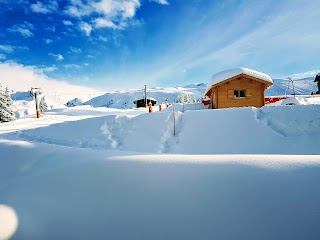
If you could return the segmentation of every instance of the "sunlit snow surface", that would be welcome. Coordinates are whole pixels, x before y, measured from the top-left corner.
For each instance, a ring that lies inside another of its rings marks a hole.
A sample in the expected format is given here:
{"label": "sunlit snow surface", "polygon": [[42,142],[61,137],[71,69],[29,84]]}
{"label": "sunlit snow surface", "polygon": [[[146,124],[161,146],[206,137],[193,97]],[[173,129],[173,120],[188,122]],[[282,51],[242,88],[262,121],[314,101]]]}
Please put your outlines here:
{"label": "sunlit snow surface", "polygon": [[[290,106],[267,106],[260,109],[252,108],[209,110],[194,110],[191,106],[175,105],[176,113],[171,106],[162,112],[147,113],[147,109],[136,109],[124,110],[83,106],[54,109],[44,113],[42,118],[36,119],[32,114],[13,122],[0,124],[0,204],[10,205],[18,215],[19,225],[14,239],[197,239],[320,239],[320,193],[319,189],[320,175],[320,104],[315,104]],[[174,115],[176,125],[174,137]]]}

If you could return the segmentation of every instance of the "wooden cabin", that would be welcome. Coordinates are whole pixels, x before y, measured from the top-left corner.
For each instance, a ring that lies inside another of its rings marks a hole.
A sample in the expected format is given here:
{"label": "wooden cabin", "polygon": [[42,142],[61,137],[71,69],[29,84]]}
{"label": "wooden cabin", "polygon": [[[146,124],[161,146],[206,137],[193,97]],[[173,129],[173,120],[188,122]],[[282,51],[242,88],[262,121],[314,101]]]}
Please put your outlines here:
{"label": "wooden cabin", "polygon": [[148,97],[145,101],[144,97],[143,99],[135,100],[134,103],[135,104],[137,108],[142,107],[146,107],[146,103],[148,105],[150,103],[151,103],[153,107],[157,102],[157,100],[153,98]]}
{"label": "wooden cabin", "polygon": [[253,106],[254,107],[261,107],[265,105],[265,100],[264,96],[265,90],[273,84],[271,77],[266,74],[258,72],[257,71],[245,68],[235,68],[218,73],[213,76],[208,84],[204,95],[209,97],[211,101],[213,109],[224,108]]}

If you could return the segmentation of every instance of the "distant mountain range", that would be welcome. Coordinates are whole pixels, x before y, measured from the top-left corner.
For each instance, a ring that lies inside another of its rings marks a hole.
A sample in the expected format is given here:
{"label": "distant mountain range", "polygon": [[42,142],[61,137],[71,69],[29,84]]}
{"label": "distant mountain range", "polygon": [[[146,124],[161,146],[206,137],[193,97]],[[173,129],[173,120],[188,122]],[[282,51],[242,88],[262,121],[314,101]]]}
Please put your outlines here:
{"label": "distant mountain range", "polygon": [[[130,108],[134,107],[134,100],[136,100],[144,98],[144,93],[142,90],[132,89],[134,90],[121,91],[109,93],[93,98],[86,102],[82,103],[79,99],[75,99],[67,103],[67,106],[73,106],[81,104],[90,105],[94,107],[98,107],[125,108]],[[185,86],[177,87],[170,87],[162,88],[160,87],[147,89],[147,97],[151,97],[157,99],[158,103],[163,103],[167,101],[170,103],[176,102],[182,94],[190,95],[189,96],[196,101],[197,101],[204,97],[204,93],[207,86],[207,83],[199,83],[197,84],[190,84]],[[313,92],[317,92],[317,85],[313,81],[312,77],[306,78],[293,80],[293,87],[292,83],[285,79],[274,79],[274,85],[267,89],[266,96],[290,95],[294,93],[298,95],[309,95]]]}
{"label": "distant mountain range", "polygon": [[[123,109],[135,107],[133,101],[144,98],[144,91],[141,89],[132,89],[130,90],[124,90],[106,93],[100,96],[95,97],[87,101],[84,101],[79,98],[73,99],[64,104],[69,107],[81,105],[90,105],[94,107],[106,107]],[[188,95],[189,99],[196,101],[202,100],[207,84],[205,83],[197,83],[183,86],[171,87],[159,87],[147,89],[147,97],[151,97],[156,99],[158,103],[165,103],[166,101],[170,103],[176,102],[181,95]],[[293,84],[286,79],[273,79],[274,83],[271,87],[266,90],[266,96],[290,95],[293,94]],[[313,82],[314,78],[312,76],[307,78],[297,79],[293,80],[294,90],[297,95],[308,95],[317,91],[317,84]],[[13,100],[25,100],[29,101],[32,100],[28,92],[17,92],[11,95]]]}

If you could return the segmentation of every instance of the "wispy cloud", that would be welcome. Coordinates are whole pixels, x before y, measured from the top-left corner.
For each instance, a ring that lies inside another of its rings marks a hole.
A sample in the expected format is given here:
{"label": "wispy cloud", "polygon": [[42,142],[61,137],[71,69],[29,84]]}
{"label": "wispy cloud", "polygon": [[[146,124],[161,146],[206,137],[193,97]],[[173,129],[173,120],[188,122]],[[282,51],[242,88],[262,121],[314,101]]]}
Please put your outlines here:
{"label": "wispy cloud", "polygon": [[49,39],[45,39],[46,44],[50,44],[53,43],[53,40]]}
{"label": "wispy cloud", "polygon": [[98,28],[105,28],[103,27],[112,28],[114,29],[118,28],[113,22],[103,18],[98,18],[94,20],[95,24],[95,27]]}
{"label": "wispy cloud", "polygon": [[32,24],[25,21],[23,24],[21,24],[15,25],[10,28],[7,28],[8,31],[13,33],[17,33],[21,35],[26,38],[32,37],[34,35],[30,30],[30,29],[33,30],[34,28],[34,26]]}
{"label": "wispy cloud", "polygon": [[99,36],[98,39],[104,42],[107,42],[108,40],[108,38],[107,37]]}
{"label": "wispy cloud", "polygon": [[0,60],[2,60],[6,59],[6,55],[5,54],[1,54],[0,52]]}
{"label": "wispy cloud", "polygon": [[298,73],[282,77],[284,79],[289,77],[293,79],[293,80],[306,78],[311,77],[315,77],[319,72],[320,74],[320,70],[310,70],[312,71],[301,72],[303,73]]}
{"label": "wispy cloud", "polygon": [[9,53],[13,52],[14,47],[10,45],[0,45],[0,51],[3,51]]}
{"label": "wispy cloud", "polygon": [[64,68],[69,69],[77,69],[81,68],[81,65],[75,64],[67,64],[63,65]]}
{"label": "wispy cloud", "polygon": [[25,46],[20,46],[4,45],[0,45],[0,51],[8,53],[12,53],[14,50],[18,50],[23,51],[29,50],[29,48]]}
{"label": "wispy cloud", "polygon": [[71,21],[67,20],[63,20],[62,23],[66,26],[72,26],[73,24]]}
{"label": "wispy cloud", "polygon": [[38,1],[34,4],[33,5],[32,3],[30,7],[33,12],[45,14],[50,13],[57,10],[58,9],[58,5],[57,1],[53,0],[50,0],[45,6],[42,2]]}
{"label": "wispy cloud", "polygon": [[86,36],[90,36],[91,32],[93,29],[91,25],[85,22],[80,22],[79,26],[81,30],[85,32]]}
{"label": "wispy cloud", "polygon": [[70,49],[71,52],[76,53],[80,53],[83,51],[79,48],[75,48],[71,46]]}
{"label": "wispy cloud", "polygon": [[64,58],[62,54],[57,54],[49,53],[48,55],[53,57],[56,58],[57,61],[61,61],[65,59]]}
{"label": "wispy cloud", "polygon": [[166,0],[148,0],[151,2],[155,2],[163,5],[167,5],[170,3]]}
{"label": "wispy cloud", "polygon": [[45,67],[39,67],[35,68],[35,71],[38,72],[42,73],[47,72],[53,72],[58,70],[59,69],[55,66],[47,66]]}
{"label": "wispy cloud", "polygon": [[[168,50],[158,55],[156,62],[157,67],[152,66],[149,76],[160,84],[167,78],[174,79],[180,77],[175,73],[179,69],[188,69],[187,78],[200,79],[206,79],[216,72],[235,67],[249,67],[269,74],[273,77],[279,77],[310,69],[318,69],[319,64],[317,59],[320,52],[320,33],[317,29],[318,23],[313,20],[317,18],[320,2],[315,1],[305,2],[302,6],[298,2],[286,1],[280,1],[272,4],[266,3],[260,7],[261,3],[243,4],[238,7],[238,13],[236,17],[218,21],[206,18],[207,22],[200,24],[195,34],[193,27],[185,31],[185,34],[175,38],[169,46]],[[186,25],[192,26],[189,20],[184,20]],[[197,44],[192,47],[192,43]]]}

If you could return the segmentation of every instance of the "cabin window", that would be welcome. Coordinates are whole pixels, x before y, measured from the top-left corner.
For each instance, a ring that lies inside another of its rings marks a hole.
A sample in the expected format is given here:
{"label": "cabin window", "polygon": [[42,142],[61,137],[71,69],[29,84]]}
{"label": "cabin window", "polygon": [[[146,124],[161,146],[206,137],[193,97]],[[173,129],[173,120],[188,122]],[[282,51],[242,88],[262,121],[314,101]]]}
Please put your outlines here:
{"label": "cabin window", "polygon": [[245,98],[246,96],[246,91],[244,90],[234,90],[234,98]]}

